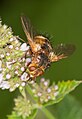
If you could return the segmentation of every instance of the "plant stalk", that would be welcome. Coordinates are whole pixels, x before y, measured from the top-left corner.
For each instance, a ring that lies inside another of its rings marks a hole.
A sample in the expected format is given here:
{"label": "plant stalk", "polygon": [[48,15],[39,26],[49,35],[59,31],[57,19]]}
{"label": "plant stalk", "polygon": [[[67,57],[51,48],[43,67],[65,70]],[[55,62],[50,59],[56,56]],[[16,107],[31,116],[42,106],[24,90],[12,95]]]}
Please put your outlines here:
{"label": "plant stalk", "polygon": [[52,115],[52,114],[47,108],[43,107],[42,106],[42,110],[44,114],[45,114],[48,119],[55,119],[57,118]]}

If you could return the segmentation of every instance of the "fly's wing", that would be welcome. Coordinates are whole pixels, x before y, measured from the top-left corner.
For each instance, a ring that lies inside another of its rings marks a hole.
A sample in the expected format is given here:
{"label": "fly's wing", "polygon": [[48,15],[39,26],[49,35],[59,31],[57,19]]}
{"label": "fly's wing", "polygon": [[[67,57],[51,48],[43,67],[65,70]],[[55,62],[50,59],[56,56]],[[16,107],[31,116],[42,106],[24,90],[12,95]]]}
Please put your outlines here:
{"label": "fly's wing", "polygon": [[25,32],[28,42],[31,47],[32,51],[35,45],[34,40],[33,42],[34,34],[33,27],[32,26],[29,19],[25,18],[27,17],[23,15],[21,16],[21,20],[24,32]]}
{"label": "fly's wing", "polygon": [[70,44],[60,44],[56,46],[54,50],[54,55],[53,55],[51,60],[53,61],[51,62],[57,61],[61,59],[66,58],[71,55],[72,55],[75,50],[76,49],[74,45]]}
{"label": "fly's wing", "polygon": [[23,15],[21,16],[21,20],[23,28],[23,29],[28,39],[30,36],[33,40],[33,28],[30,22],[30,20],[26,18],[27,17]]}

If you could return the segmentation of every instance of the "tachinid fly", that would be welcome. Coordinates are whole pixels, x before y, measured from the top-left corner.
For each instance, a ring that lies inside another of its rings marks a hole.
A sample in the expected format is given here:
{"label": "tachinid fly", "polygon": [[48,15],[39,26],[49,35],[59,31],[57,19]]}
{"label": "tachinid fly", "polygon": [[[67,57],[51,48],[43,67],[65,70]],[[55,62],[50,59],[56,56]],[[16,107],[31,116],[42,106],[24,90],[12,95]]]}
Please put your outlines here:
{"label": "tachinid fly", "polygon": [[24,16],[21,16],[22,25],[28,41],[28,43],[30,46],[30,51],[29,51],[32,58],[32,61],[28,64],[27,68],[28,66],[29,72],[29,77],[33,80],[37,77],[43,74],[45,70],[46,69],[47,69],[52,62],[55,62],[61,59],[66,58],[72,54],[75,50],[75,46],[71,44],[59,44],[53,49],[50,43],[49,39],[48,39],[45,37],[41,35],[34,35],[34,33],[29,20],[23,15]]}

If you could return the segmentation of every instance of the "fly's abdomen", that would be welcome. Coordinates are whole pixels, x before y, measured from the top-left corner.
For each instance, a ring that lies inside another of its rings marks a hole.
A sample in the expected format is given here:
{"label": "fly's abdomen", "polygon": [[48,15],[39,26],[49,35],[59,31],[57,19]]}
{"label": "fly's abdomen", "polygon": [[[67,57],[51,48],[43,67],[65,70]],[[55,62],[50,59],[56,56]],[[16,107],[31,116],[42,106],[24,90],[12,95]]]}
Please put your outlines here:
{"label": "fly's abdomen", "polygon": [[43,74],[45,70],[49,65],[50,63],[47,55],[46,54],[41,52],[42,53],[39,53],[35,55],[32,57],[32,61],[28,67],[29,68],[30,76],[34,78]]}

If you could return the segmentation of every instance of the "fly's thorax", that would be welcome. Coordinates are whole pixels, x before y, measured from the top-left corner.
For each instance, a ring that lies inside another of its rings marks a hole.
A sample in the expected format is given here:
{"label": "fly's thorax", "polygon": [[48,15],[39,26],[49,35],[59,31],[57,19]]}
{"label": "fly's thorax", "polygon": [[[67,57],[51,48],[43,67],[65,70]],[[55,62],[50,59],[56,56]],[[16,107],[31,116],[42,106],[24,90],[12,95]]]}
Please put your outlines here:
{"label": "fly's thorax", "polygon": [[41,44],[41,45],[45,43],[46,39],[45,37],[41,36],[35,36],[34,38],[34,42],[37,44]]}
{"label": "fly's thorax", "polygon": [[48,52],[49,53],[52,49],[52,47],[49,41],[46,37],[40,36],[35,36],[34,39],[35,44],[36,44],[37,51],[41,50],[43,52],[47,53]]}

